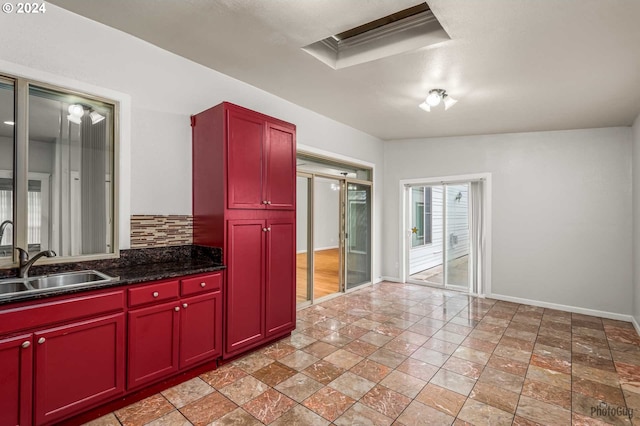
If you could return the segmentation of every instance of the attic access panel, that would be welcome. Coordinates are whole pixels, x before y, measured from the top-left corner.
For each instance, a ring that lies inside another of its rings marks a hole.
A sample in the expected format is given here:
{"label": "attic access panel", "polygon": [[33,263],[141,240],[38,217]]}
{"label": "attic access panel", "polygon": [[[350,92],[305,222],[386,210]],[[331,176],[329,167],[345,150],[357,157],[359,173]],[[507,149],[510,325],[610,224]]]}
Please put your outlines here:
{"label": "attic access panel", "polygon": [[333,69],[339,69],[380,59],[449,40],[450,38],[430,9],[427,3],[421,3],[415,6],[375,20],[331,36],[301,48]]}

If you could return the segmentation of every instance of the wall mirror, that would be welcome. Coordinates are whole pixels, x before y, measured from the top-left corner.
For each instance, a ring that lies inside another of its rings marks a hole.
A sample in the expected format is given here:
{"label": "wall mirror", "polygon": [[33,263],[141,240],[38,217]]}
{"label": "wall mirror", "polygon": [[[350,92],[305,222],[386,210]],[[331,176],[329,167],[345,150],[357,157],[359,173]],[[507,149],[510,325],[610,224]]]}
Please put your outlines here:
{"label": "wall mirror", "polygon": [[[18,79],[12,84],[0,87],[0,120],[14,111],[14,125],[6,125],[0,136],[0,217],[5,225],[0,247],[0,256],[11,259],[14,245],[28,249],[30,255],[46,250],[54,250],[59,257],[54,261],[73,260],[80,256],[93,258],[106,257],[118,252],[115,237],[114,175],[115,141],[115,104],[89,97],[24,82]],[[14,92],[18,92],[13,103]],[[14,106],[16,111],[9,110]]]}

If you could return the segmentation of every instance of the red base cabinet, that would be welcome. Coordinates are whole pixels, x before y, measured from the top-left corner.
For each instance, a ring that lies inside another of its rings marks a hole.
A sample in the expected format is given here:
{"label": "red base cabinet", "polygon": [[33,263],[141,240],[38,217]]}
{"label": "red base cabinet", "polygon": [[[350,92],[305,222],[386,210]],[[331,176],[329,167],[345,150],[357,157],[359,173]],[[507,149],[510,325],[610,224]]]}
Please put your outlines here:
{"label": "red base cabinet", "polygon": [[11,335],[23,331],[21,335],[0,339],[0,425],[45,425],[52,424],[124,394],[125,364],[125,331],[124,290],[109,290],[101,292],[92,292],[84,295],[49,299],[40,302],[19,304],[0,310],[0,333]]}
{"label": "red base cabinet", "polygon": [[295,236],[296,130],[294,125],[229,103],[223,103],[192,117],[193,153],[193,192],[194,244],[223,247],[223,263],[227,266],[224,290],[224,337],[223,358],[229,358],[291,332],[295,327]]}
{"label": "red base cabinet", "polygon": [[31,424],[32,412],[32,365],[33,347],[32,333],[0,340],[0,426],[6,426],[27,425]]}
{"label": "red base cabinet", "polygon": [[191,277],[187,279],[144,284],[129,290],[129,305],[140,305],[145,306],[128,311],[128,372],[127,389],[135,389],[170,376],[178,371],[219,357],[222,352],[222,300],[221,295],[222,273]]}
{"label": "red base cabinet", "polygon": [[49,424],[90,407],[124,392],[124,371],[125,325],[124,312],[113,315],[70,324],[34,333],[35,349],[35,370],[34,375],[35,401],[34,408],[36,424]]}
{"label": "red base cabinet", "polygon": [[63,296],[5,306],[0,309],[0,337],[0,355],[0,426],[33,425],[49,425],[54,424],[140,389],[145,385],[160,381],[196,365],[216,360],[222,353],[222,300],[223,272],[209,273],[109,290],[89,292],[73,296]]}
{"label": "red base cabinet", "polygon": [[161,379],[178,371],[178,342],[179,320],[179,307],[177,302],[173,302],[145,308],[128,312],[128,373],[127,388],[132,389]]}
{"label": "red base cabinet", "polygon": [[179,367],[183,369],[197,364],[203,361],[215,359],[222,353],[222,298],[219,291],[212,294],[208,294],[182,299],[180,327],[180,354]]}

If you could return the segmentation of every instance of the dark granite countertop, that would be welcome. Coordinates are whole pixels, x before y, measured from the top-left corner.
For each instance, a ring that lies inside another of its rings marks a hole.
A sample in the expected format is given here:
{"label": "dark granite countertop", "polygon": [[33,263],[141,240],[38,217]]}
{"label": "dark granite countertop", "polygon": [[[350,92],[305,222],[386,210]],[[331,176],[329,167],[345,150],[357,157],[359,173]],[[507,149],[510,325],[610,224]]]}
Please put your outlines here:
{"label": "dark granite countertop", "polygon": [[[120,258],[95,261],[59,264],[32,267],[30,273],[32,277],[73,271],[96,270],[114,278],[110,281],[60,287],[44,290],[36,290],[5,294],[0,293],[0,305],[44,298],[93,290],[178,277],[222,270],[226,268],[221,262],[222,256],[221,249],[198,246],[178,246],[172,247],[122,250],[120,254]],[[15,277],[15,270],[2,270],[0,274],[0,280]]]}

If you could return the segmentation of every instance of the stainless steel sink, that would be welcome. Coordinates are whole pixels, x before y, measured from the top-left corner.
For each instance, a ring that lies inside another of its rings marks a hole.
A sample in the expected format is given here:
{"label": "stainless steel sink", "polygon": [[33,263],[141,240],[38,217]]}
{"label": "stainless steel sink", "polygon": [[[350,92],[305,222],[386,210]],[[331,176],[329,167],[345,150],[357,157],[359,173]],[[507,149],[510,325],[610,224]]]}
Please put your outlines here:
{"label": "stainless steel sink", "polygon": [[0,295],[9,294],[20,292],[29,290],[25,283],[20,281],[5,281],[0,283]]}
{"label": "stainless steel sink", "polygon": [[58,274],[40,277],[29,278],[27,282],[29,286],[36,290],[61,287],[78,284],[85,284],[108,281],[112,278],[96,271],[80,271],[82,272],[77,272]]}
{"label": "stainless steel sink", "polygon": [[86,285],[101,283],[114,279],[96,270],[72,272],[24,278],[13,278],[0,280],[0,297],[8,297],[12,294],[27,292],[39,292],[62,287]]}

